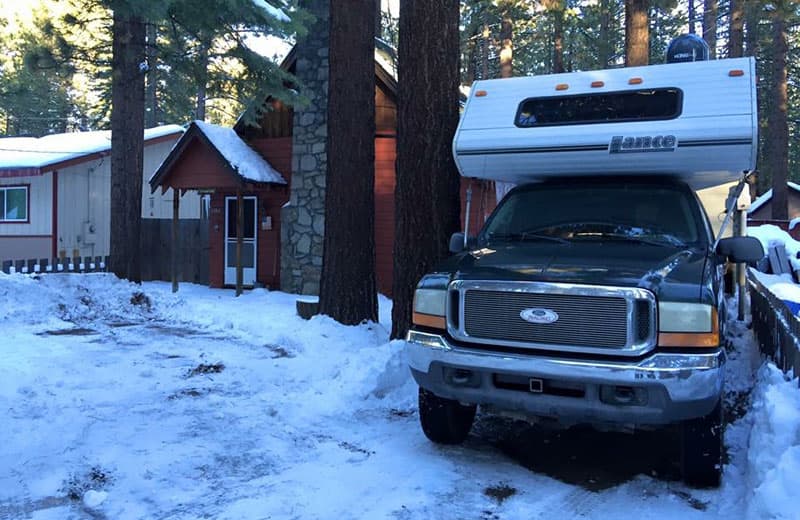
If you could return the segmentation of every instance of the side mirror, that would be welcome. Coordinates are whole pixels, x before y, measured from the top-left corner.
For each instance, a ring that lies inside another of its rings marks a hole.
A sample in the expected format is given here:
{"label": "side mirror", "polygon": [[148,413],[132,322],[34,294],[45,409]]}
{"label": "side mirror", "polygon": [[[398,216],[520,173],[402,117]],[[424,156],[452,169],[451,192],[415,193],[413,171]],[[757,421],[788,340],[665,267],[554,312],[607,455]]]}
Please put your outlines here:
{"label": "side mirror", "polygon": [[463,232],[457,232],[452,234],[449,244],[449,251],[452,253],[458,253],[463,251],[465,247],[465,236]]}
{"label": "side mirror", "polygon": [[734,263],[752,263],[762,259],[765,255],[761,242],[757,239],[753,237],[728,237],[720,240],[717,247],[716,253],[727,258]]}

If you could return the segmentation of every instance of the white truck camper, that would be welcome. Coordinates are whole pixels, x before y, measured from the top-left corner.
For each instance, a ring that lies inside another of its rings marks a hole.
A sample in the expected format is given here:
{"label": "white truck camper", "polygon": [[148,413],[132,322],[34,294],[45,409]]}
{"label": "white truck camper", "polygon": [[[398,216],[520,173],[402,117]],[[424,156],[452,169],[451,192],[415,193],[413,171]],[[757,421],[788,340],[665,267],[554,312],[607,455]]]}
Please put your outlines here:
{"label": "white truck camper", "polygon": [[557,176],[678,175],[695,190],[734,181],[755,167],[757,147],[757,119],[755,62],[752,57],[711,61],[700,61],[541,76],[478,81],[473,86],[453,143],[455,160],[462,176],[520,184]]}
{"label": "white truck camper", "polygon": [[[643,429],[680,426],[681,464],[685,482],[697,486],[719,486],[723,462],[726,305],[723,274],[730,263],[754,262],[764,256],[760,242],[750,237],[716,238],[695,190],[737,180],[756,166],[757,118],[754,59],[741,58],[476,82],[454,139],[454,156],[462,176],[516,183],[475,236],[454,233],[449,246],[453,255],[423,277],[416,287],[411,328],[406,338],[407,360],[419,390],[419,419],[423,432],[432,442],[456,445],[468,437],[477,410],[558,422],[565,427],[586,423],[601,429]],[[705,43],[688,34],[672,54],[695,57]]]}

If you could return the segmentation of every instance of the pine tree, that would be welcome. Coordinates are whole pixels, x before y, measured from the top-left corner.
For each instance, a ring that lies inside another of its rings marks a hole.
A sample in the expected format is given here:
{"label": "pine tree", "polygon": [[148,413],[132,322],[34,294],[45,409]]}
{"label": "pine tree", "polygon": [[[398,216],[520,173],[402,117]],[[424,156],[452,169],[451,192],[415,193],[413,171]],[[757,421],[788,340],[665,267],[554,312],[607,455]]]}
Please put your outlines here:
{"label": "pine tree", "polygon": [[625,0],[625,15],[626,55],[625,66],[632,66],[647,65],[649,61],[649,39],[648,0]]}
{"label": "pine tree", "polygon": [[374,64],[375,2],[368,2],[359,9],[352,9],[347,0],[330,0],[330,69],[328,99],[328,168],[326,181],[324,250],[320,285],[319,312],[345,324],[357,324],[365,320],[377,321],[377,290],[375,266],[374,205],[375,75]]}
{"label": "pine tree", "polygon": [[[404,0],[400,5],[399,74],[397,162],[397,176],[395,193],[396,215],[393,288],[392,338],[403,337],[411,323],[412,305],[415,286],[423,274],[430,271],[438,261],[447,256],[450,235],[459,229],[459,176],[454,163],[451,146],[459,115],[458,87],[459,83],[459,2],[455,0]],[[419,49],[436,49],[436,52],[420,52]],[[424,86],[425,95],[420,95],[419,86]]]}

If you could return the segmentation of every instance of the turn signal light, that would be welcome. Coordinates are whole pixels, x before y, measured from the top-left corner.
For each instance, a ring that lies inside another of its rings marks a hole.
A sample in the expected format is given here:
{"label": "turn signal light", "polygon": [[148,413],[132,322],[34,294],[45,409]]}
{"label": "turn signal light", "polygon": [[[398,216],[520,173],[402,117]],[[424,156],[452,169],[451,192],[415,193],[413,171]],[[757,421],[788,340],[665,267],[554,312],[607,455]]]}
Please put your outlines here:
{"label": "turn signal light", "polygon": [[563,91],[568,89],[570,85],[566,84],[559,84],[554,88],[558,91]]}
{"label": "turn signal light", "polygon": [[605,86],[603,81],[594,81],[591,83],[591,87],[593,88],[597,88]]}
{"label": "turn signal light", "polygon": [[739,69],[729,70],[729,76],[732,77],[739,77],[744,76],[744,71]]}
{"label": "turn signal light", "polygon": [[475,97],[484,97],[488,95],[488,92],[484,90],[480,90],[475,92]]}
{"label": "turn signal light", "polygon": [[415,312],[412,315],[412,321],[414,325],[416,325],[438,329],[445,330],[446,328],[445,316],[437,316]]}
{"label": "turn signal light", "polygon": [[636,85],[641,84],[643,83],[643,79],[639,77],[633,77],[635,78],[630,78],[628,82],[631,85]]}

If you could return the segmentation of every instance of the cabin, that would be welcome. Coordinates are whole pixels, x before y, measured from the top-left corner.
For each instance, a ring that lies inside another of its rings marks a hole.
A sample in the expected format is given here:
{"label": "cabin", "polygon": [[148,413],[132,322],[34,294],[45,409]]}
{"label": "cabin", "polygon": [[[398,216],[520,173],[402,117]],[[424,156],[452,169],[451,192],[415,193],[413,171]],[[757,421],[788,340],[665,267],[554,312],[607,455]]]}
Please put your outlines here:
{"label": "cabin", "polygon": [[774,224],[789,232],[795,239],[800,239],[800,227],[792,224],[792,222],[800,218],[800,184],[792,182],[787,182],[788,192],[788,214],[789,220],[785,221],[772,219],[772,196],[774,190],[770,189],[755,199],[747,211],[748,226],[756,226],[764,224]]}
{"label": "cabin", "polygon": [[[325,143],[325,98],[312,99],[311,106],[295,113],[293,108],[273,99],[267,101],[271,109],[257,116],[257,125],[244,123],[252,114],[245,113],[231,130],[195,121],[149,181],[153,191],[175,189],[182,194],[195,190],[209,195],[209,286],[230,287],[236,284],[236,217],[240,200],[244,209],[243,243],[240,250],[244,286],[260,286],[303,294],[318,294],[318,279],[322,263],[322,239],[324,231]],[[375,67],[375,228],[377,285],[380,293],[391,296],[394,235],[394,202],[397,114],[397,86],[393,50],[376,40]],[[473,183],[473,202],[471,206],[471,229],[476,229],[494,208],[496,197],[493,183],[477,181]],[[303,64],[317,58],[318,52],[305,58],[295,46],[281,66],[302,79],[313,96],[323,88],[314,89],[317,74],[313,62],[308,65],[310,75],[303,77]],[[245,166],[237,158],[248,156]],[[471,182],[465,181],[462,196]]]}
{"label": "cabin", "polygon": [[[108,256],[110,243],[111,148],[110,131],[99,131],[48,135],[40,138],[14,137],[0,139],[0,261],[17,261],[21,260]],[[144,161],[143,218],[165,218],[166,210],[159,197],[152,196],[146,182],[182,134],[184,129],[176,124],[144,130]],[[200,198],[195,194],[181,213],[180,218],[198,218],[200,213]],[[164,195],[171,199],[172,193]]]}

